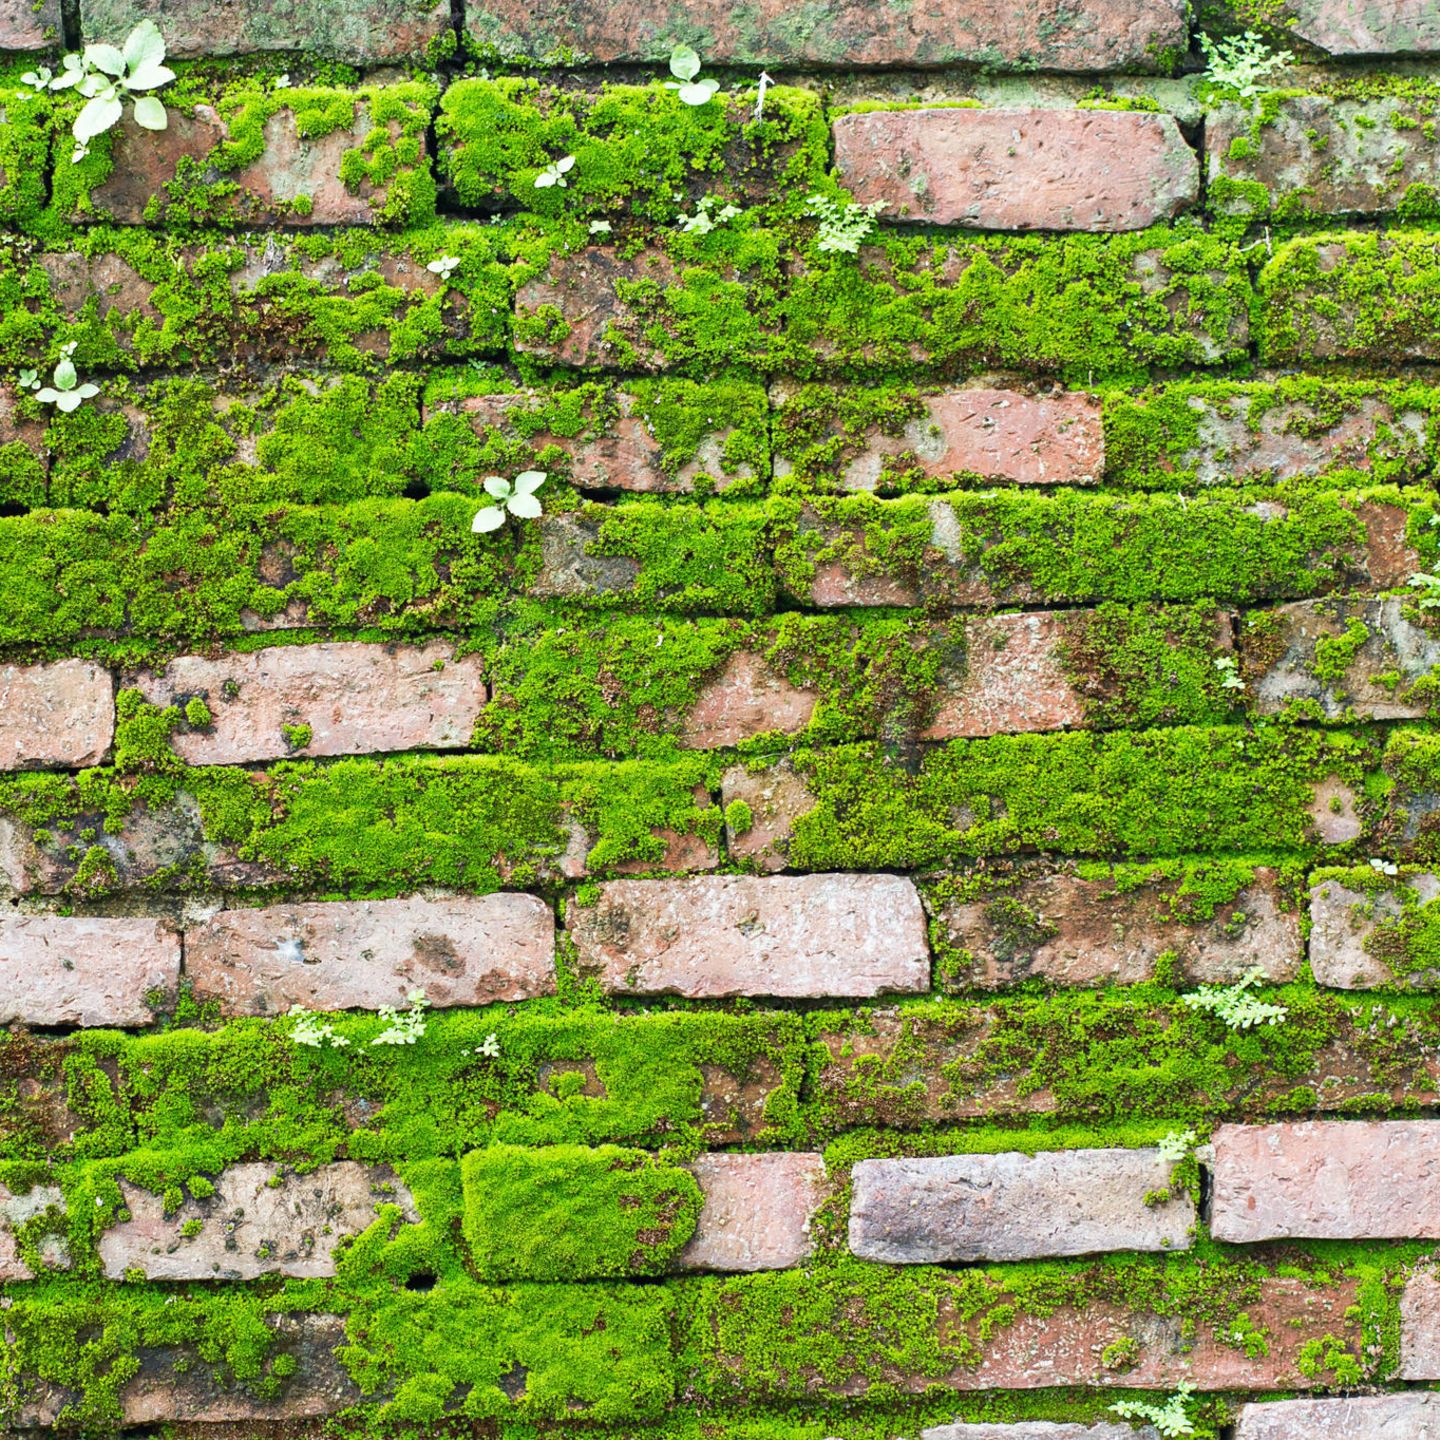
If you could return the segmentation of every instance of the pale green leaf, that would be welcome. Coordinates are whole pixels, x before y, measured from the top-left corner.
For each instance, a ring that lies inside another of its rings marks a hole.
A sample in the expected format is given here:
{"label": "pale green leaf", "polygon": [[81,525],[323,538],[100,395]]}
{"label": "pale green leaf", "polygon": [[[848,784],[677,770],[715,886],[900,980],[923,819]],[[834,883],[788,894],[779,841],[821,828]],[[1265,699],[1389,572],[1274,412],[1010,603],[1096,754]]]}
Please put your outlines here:
{"label": "pale green leaf", "polygon": [[112,45],[104,44],[93,44],[85,47],[84,56],[85,63],[113,77],[119,77],[125,72],[126,66],[125,58],[121,51]]}
{"label": "pale green leaf", "polygon": [[165,130],[168,125],[168,115],[162,102],[154,96],[140,96],[135,99],[133,111],[135,122],[143,128],[153,131]]}
{"label": "pale green leaf", "polygon": [[699,72],[702,64],[700,56],[690,45],[679,44],[672,49],[669,64],[670,73],[681,81],[691,81]]}
{"label": "pale green leaf", "polygon": [[486,507],[477,512],[472,522],[472,531],[479,533],[484,533],[496,530],[504,523],[504,514],[498,507]]}
{"label": "pale green leaf", "polygon": [[122,102],[112,95],[102,95],[88,101],[74,121],[72,131],[77,142],[84,145],[91,139],[105,132],[118,122],[123,112]]}
{"label": "pale green leaf", "polygon": [[145,64],[158,64],[164,60],[166,52],[165,42],[159,29],[153,20],[147,18],[136,25],[124,43],[123,56],[126,65],[132,74]]}

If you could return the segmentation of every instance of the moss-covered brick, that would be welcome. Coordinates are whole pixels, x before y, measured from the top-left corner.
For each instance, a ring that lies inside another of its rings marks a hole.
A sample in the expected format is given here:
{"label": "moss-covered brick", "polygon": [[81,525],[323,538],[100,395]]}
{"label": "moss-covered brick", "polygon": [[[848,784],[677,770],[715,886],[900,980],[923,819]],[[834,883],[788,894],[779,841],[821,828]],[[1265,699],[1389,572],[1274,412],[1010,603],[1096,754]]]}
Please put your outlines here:
{"label": "moss-covered brick", "polygon": [[[112,368],[128,370],[242,359],[250,363],[303,358],[346,370],[365,370],[410,360],[500,352],[505,346],[510,286],[500,230],[470,225],[441,225],[386,238],[364,227],[297,237],[190,236],[183,240],[137,228],[94,227],[70,237],[67,248],[41,251],[18,245],[0,246],[0,365],[53,366],[61,344],[76,342],[74,361],[82,376]],[[449,256],[461,262],[445,280],[427,268],[429,263]]]}
{"label": "moss-covered brick", "polygon": [[[712,196],[711,221],[723,206],[793,208],[825,181],[829,136],[817,93],[782,85],[768,88],[762,119],[755,121],[753,101],[738,95],[721,95],[702,106],[687,106],[665,85],[609,85],[594,93],[555,87],[530,78],[462,79],[445,90],[437,123],[437,168],[448,191],[464,207],[485,210],[517,208],[548,215],[591,216],[634,214],[665,225],[696,214],[700,201]],[[574,159],[563,186],[537,187],[534,181],[550,164],[566,155]]]}
{"label": "moss-covered brick", "polygon": [[1110,392],[1104,402],[1106,483],[1120,488],[1188,490],[1197,486],[1274,484],[1298,478],[1326,478],[1337,485],[1355,482],[1355,471],[1365,472],[1368,482],[1403,482],[1431,472],[1435,464],[1440,391],[1429,384],[1298,375],[1271,381],[1176,381],[1139,392]]}
{"label": "moss-covered brick", "polygon": [[793,820],[788,863],[799,870],[925,868],[966,856],[997,855],[1037,849],[1077,855],[1162,856],[1208,851],[1309,850],[1318,843],[1316,787],[1331,776],[1357,792],[1381,760],[1375,743],[1345,733],[1219,726],[1101,734],[1015,735],[951,742],[908,761],[872,743],[793,751],[788,759],[810,790],[813,806]]}
{"label": "moss-covered brick", "polygon": [[1251,102],[1217,104],[1208,110],[1205,133],[1209,207],[1214,214],[1241,225],[1271,219],[1283,221],[1330,215],[1399,215],[1406,219],[1434,218],[1440,201],[1440,139],[1435,131],[1440,91],[1416,86],[1413,93],[1350,99],[1323,94],[1272,91]]}
{"label": "moss-covered brick", "polygon": [[691,1172],[650,1153],[610,1145],[591,1148],[579,1146],[525,1147],[494,1145],[467,1155],[462,1163],[465,1198],[464,1234],[479,1278],[486,1280],[589,1280],[663,1273],[693,1232],[702,1203],[700,1188]]}
{"label": "moss-covered brick", "polygon": [[36,223],[45,204],[46,158],[52,121],[50,100],[20,80],[21,74],[33,71],[36,66],[13,61],[0,67],[0,223],[12,228],[28,229]]}
{"label": "moss-covered brick", "polygon": [[764,388],[749,381],[663,379],[517,390],[505,374],[448,369],[431,374],[424,393],[425,429],[416,462],[433,488],[450,488],[443,481],[472,482],[492,473],[510,475],[536,467],[583,490],[699,493],[727,492],[731,498],[762,493],[770,470],[769,412]]}
{"label": "moss-covered brick", "polygon": [[1285,503],[1252,492],[1217,489],[1193,498],[1162,493],[1123,496],[1068,490],[1047,494],[1013,490],[880,500],[869,495],[774,502],[776,558],[785,590],[802,601],[823,606],[881,604],[975,605],[1109,600],[1186,602],[1210,595],[1235,600],[1300,597],[1345,587],[1371,591],[1403,585],[1431,551],[1432,495],[1420,488],[1377,487],[1359,491],[1305,490],[1284,496]]}
{"label": "moss-covered brick", "polygon": [[75,163],[67,124],[80,100],[60,102],[65,128],[54,141],[53,223],[93,221],[163,226],[173,231],[202,226],[375,224],[390,227],[427,224],[435,215],[435,187],[425,138],[439,90],[432,83],[409,81],[356,88],[276,87],[259,78],[216,85],[192,70],[164,92],[170,123],[157,136],[125,120],[93,141],[86,158]]}
{"label": "moss-covered brick", "polygon": [[[542,769],[499,757],[283,762],[262,773],[226,768],[186,770],[164,752],[162,723],[151,760],[133,759],[136,771],[88,770],[75,777],[47,775],[10,777],[0,788],[0,807],[18,823],[4,871],[14,889],[91,897],[118,889],[186,890],[216,885],[391,894],[434,884],[477,893],[615,870],[659,872],[714,868],[721,812],[709,799],[713,762],[704,755],[654,762],[593,763]],[[116,748],[130,744],[127,730]]]}
{"label": "moss-covered brick", "polygon": [[797,377],[949,374],[964,368],[1006,366],[1093,383],[1097,376],[1134,373],[1152,365],[1210,364],[1244,355],[1249,335],[1250,284],[1244,258],[1236,247],[1187,224],[1117,236],[935,238],[877,232],[856,256],[820,252],[813,229],[795,255],[781,232],[756,225],[747,216],[705,234],[638,235],[624,244],[555,250],[546,266],[517,290],[514,337],[520,352],[585,368],[702,371],[744,364]]}
{"label": "moss-covered brick", "polygon": [[1421,230],[1328,232],[1279,244],[1258,276],[1259,316],[1257,338],[1261,360],[1277,364],[1301,364],[1329,360],[1362,360],[1386,366],[1402,360],[1440,359],[1440,234]]}

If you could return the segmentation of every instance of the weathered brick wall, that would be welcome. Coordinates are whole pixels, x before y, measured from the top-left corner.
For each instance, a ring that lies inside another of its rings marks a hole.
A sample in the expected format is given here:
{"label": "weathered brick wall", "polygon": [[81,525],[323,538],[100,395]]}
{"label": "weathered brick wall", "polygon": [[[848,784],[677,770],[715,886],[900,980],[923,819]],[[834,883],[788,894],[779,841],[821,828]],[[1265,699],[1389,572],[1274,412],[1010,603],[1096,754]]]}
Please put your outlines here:
{"label": "weathered brick wall", "polygon": [[[516,0],[0,0],[0,1026],[0,1432],[182,1437],[570,1433],[664,1440],[1422,1439],[1440,1424],[1440,1023],[1440,501],[1440,5],[1434,0],[934,0],[924,5]],[[73,92],[37,92],[21,75],[150,17],[177,65],[162,133],[125,121],[72,160]],[[1244,93],[1206,70],[1203,43],[1249,31],[1291,58]],[[485,477],[544,470],[543,515],[475,533]],[[70,346],[98,395],[61,414],[22,380]],[[814,197],[885,207],[854,254],[821,246]],[[663,83],[675,44],[696,44],[720,93],[692,108]]]}

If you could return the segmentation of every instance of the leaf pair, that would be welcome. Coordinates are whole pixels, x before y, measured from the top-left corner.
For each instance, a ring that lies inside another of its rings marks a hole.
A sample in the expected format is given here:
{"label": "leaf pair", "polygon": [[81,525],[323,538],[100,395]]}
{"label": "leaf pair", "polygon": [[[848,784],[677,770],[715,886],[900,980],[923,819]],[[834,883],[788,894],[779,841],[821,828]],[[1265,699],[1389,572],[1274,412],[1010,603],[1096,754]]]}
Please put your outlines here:
{"label": "leaf pair", "polygon": [[691,46],[681,44],[674,47],[669,60],[669,70],[676,80],[665,83],[666,87],[677,91],[679,100],[690,106],[700,106],[709,102],[720,88],[719,82],[711,78],[697,79],[702,63],[700,56]]}
{"label": "leaf pair", "polygon": [[89,44],[81,55],[68,54],[63,58],[61,74],[51,79],[45,71],[26,78],[26,83],[35,83],[45,76],[52,91],[74,88],[87,100],[71,126],[76,145],[72,160],[84,159],[90,141],[113,127],[122,117],[126,98],[133,102],[133,117],[139,126],[156,132],[168,127],[168,115],[160,99],[146,93],[174,79],[174,72],[163,64],[166,51],[164,39],[153,21],[145,20],[134,28],[120,49],[108,44]]}
{"label": "leaf pair", "polygon": [[539,518],[543,512],[541,504],[534,494],[547,478],[545,473],[531,470],[520,473],[513,482],[498,476],[489,476],[483,483],[485,491],[501,504],[482,508],[472,520],[472,532],[485,533],[498,529],[504,523],[505,511],[516,517],[530,519]]}

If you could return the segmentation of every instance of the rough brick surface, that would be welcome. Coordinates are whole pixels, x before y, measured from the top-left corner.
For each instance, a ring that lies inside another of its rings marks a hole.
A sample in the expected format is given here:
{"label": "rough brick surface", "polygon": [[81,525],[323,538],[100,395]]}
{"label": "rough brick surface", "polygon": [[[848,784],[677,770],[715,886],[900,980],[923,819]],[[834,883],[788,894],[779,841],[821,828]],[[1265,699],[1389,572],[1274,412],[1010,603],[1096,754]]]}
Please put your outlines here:
{"label": "rough brick surface", "polygon": [[1268,715],[1291,711],[1310,718],[1339,719],[1350,715],[1375,721],[1426,717],[1432,708],[1424,686],[1440,668],[1440,636],[1406,616],[1415,610],[1405,599],[1340,599],[1304,602],[1278,607],[1254,618],[1249,628],[1242,628],[1241,650],[1257,713]]}
{"label": "rough brick surface", "polygon": [[1426,1121],[1342,1122],[1220,1127],[1215,1131],[1211,1230],[1216,1239],[1237,1243],[1286,1238],[1357,1239],[1440,1238],[1440,1123]]}
{"label": "rough brick surface", "polygon": [[1178,1191],[1165,1204],[1146,1204],[1146,1197],[1167,1190],[1173,1167],[1155,1150],[1100,1149],[1046,1152],[1032,1156],[1019,1153],[862,1161],[852,1171],[849,1248],[862,1258],[889,1263],[914,1264],[1016,1260],[1120,1250],[1156,1251],[1188,1248],[1196,1214],[1189,1195]]}
{"label": "rough brick surface", "polygon": [[1387,890],[1354,889],[1333,878],[1314,883],[1310,892],[1311,931],[1308,944],[1310,965],[1317,983],[1344,989],[1398,986],[1430,988],[1440,979],[1433,970],[1416,971],[1399,970],[1387,961],[1387,940],[1406,911],[1400,891],[1410,889],[1422,905],[1440,898],[1440,876],[1424,872],[1395,880]]}
{"label": "rough brick surface", "polygon": [[117,43],[141,18],[154,18],[165,37],[169,56],[180,59],[303,49],[360,66],[419,57],[452,26],[450,7],[444,0],[363,0],[338,6],[329,0],[294,0],[282,8],[249,0],[82,0],[80,10],[84,39]]}
{"label": "rough brick surface", "polygon": [[1429,1440],[1440,1431],[1440,1393],[1401,1393],[1393,1394],[1253,1403],[1240,1406],[1235,1434],[1236,1440],[1361,1440]]}
{"label": "rough brick surface", "polygon": [[[815,796],[787,759],[774,765],[752,773],[743,765],[730,766],[722,777],[722,802],[727,809],[726,844],[727,854],[770,874],[787,867],[789,842],[795,820],[815,808]],[[747,816],[742,828],[738,828],[730,805],[744,805]]]}
{"label": "rough brick surface", "polygon": [[[917,471],[928,478],[945,480],[973,476],[983,481],[1003,480],[1026,485],[1095,484],[1104,471],[1104,438],[1100,402],[1094,397],[1079,391],[1034,394],[998,388],[974,387],[921,395],[922,414],[906,421],[897,434],[876,427],[858,436],[844,436],[846,459],[836,476],[837,489],[853,491],[887,491],[895,488],[894,476]],[[793,468],[784,451],[784,394],[776,393],[781,410],[775,469],[777,476],[787,476]]]}
{"label": "rough brick surface", "polygon": [[1294,978],[1304,955],[1298,906],[1283,891],[1274,868],[1256,867],[1253,880],[1207,917],[1187,918],[1177,882],[1157,881],[1122,891],[1108,878],[1084,878],[1073,865],[1055,867],[1038,864],[1025,867],[969,899],[945,899],[933,907],[936,921],[949,944],[966,959],[955,983],[964,986],[999,986],[1036,978],[1063,984],[1140,983],[1153,977],[1159,956],[1172,953],[1182,975],[1194,983],[1232,982],[1256,965],[1278,983]]}
{"label": "rough brick surface", "polygon": [[704,1203],[693,1235],[676,1260],[679,1266],[690,1269],[743,1272],[786,1268],[805,1263],[814,1249],[810,1223],[824,1195],[825,1167],[820,1154],[779,1152],[766,1154],[711,1154],[699,1156],[690,1166],[703,1191]]}
{"label": "rough brick surface", "polygon": [[[982,0],[943,0],[912,13],[902,27],[865,0],[836,0],[809,13],[801,24],[788,0],[761,0],[740,10],[725,0],[688,0],[683,15],[684,34],[704,37],[704,57],[714,62],[863,66],[979,62],[1017,67],[1083,71],[1148,67],[1167,46],[1183,51],[1187,41],[1184,7],[1176,0],[1103,0],[1080,11],[1057,0],[1037,0],[1002,10]],[[466,10],[470,38],[507,56],[579,51],[601,63],[622,60],[664,61],[674,42],[676,20],[633,0],[580,0],[579,4],[560,0],[490,0]]]}
{"label": "rough brick surface", "polygon": [[180,944],[178,935],[163,922],[151,919],[17,914],[12,911],[0,917],[0,1023],[21,1023],[34,1026],[145,1026],[154,1020],[154,1010],[145,997],[154,996],[161,1005],[173,996],[180,976]]}
{"label": "rough brick surface", "polygon": [[[407,1222],[419,1221],[409,1194],[386,1167],[368,1167],[346,1161],[324,1166],[305,1175],[288,1174],[272,1163],[234,1165],[213,1179],[215,1194],[204,1199],[189,1198],[167,1216],[163,1196],[121,1181],[122,1196],[130,1217],[108,1228],[99,1239],[99,1253],[107,1276],[118,1280],[134,1268],[153,1280],[247,1280],[270,1274],[309,1278],[335,1275],[335,1247],[370,1226],[379,1205],[396,1205]],[[199,1233],[185,1233],[198,1220]],[[279,1186],[269,1183],[282,1175]]]}
{"label": "rough brick surface", "polygon": [[[1371,214],[1395,211],[1412,185],[1433,189],[1440,178],[1440,152],[1420,130],[1426,116],[1401,98],[1374,97],[1363,102],[1339,100],[1320,95],[1304,95],[1283,100],[1273,114],[1256,124],[1250,108],[1226,104],[1206,116],[1205,145],[1214,205],[1222,214],[1263,216],[1283,201],[1287,219],[1298,210],[1320,215]],[[1216,189],[1217,182],[1238,182],[1235,191]],[[1268,191],[1268,200],[1260,197],[1252,187],[1258,183]]]}
{"label": "rough brick surface", "polygon": [[[17,1232],[34,1219],[53,1209],[63,1215],[67,1209],[62,1189],[55,1185],[38,1183],[23,1191],[0,1184],[0,1280],[7,1281],[31,1279],[35,1273],[21,1256]],[[62,1237],[49,1233],[40,1240],[41,1257],[47,1268],[62,1269],[69,1266],[68,1248]]]}
{"label": "rough brick surface", "polygon": [[921,1440],[1158,1440],[1159,1432],[1150,1426],[1137,1427],[1117,1422],[1098,1422],[1091,1424],[1043,1421],[1022,1421],[1013,1423],[959,1423],[928,1427],[921,1431]]}
{"label": "rough brick surface", "polygon": [[1281,13],[1294,19],[1294,33],[1300,38],[1336,56],[1428,54],[1440,51],[1440,15],[1432,0],[1287,0]]}
{"label": "rough brick surface", "polygon": [[75,659],[35,665],[0,665],[0,770],[46,766],[81,768],[100,763],[109,748],[114,730],[114,689],[110,674],[92,662]]}
{"label": "rough brick surface", "polygon": [[[203,700],[213,719],[204,728],[184,727],[173,738],[174,749],[191,765],[239,764],[294,755],[316,756],[466,747],[488,696],[479,655],[457,657],[453,643],[434,641],[413,647],[344,642],[275,647],[213,659],[194,655],[176,657],[159,673],[141,675],[138,686],[151,704],[184,706],[193,697]],[[296,734],[296,727],[309,727],[309,738]]]}
{"label": "rough brick surface", "polygon": [[0,0],[0,51],[26,51],[61,46],[61,11],[60,0],[43,0],[37,5],[34,0]]}
{"label": "rough brick surface", "polygon": [[885,202],[885,219],[1006,230],[1074,230],[1112,232],[1144,228],[1192,206],[1198,195],[1200,166],[1170,114],[1047,108],[998,110],[950,107],[850,113],[834,120],[835,163],[842,182],[862,204]]}
{"label": "rough brick surface", "polygon": [[923,912],[912,881],[896,876],[835,874],[797,877],[700,877],[676,881],[620,881],[602,885],[595,904],[570,906],[567,919],[581,969],[599,974],[607,990],[624,995],[676,995],[709,998],[743,995],[787,997],[860,997],[928,989],[929,959]]}
{"label": "rough brick surface", "polygon": [[748,651],[735,652],[722,671],[701,690],[685,718],[680,743],[690,747],[712,749],[733,746],[746,739],[770,732],[797,734],[810,723],[818,696],[815,690],[795,686],[765,662],[763,658]]}
{"label": "rough brick surface", "polygon": [[402,1005],[412,990],[422,989],[433,1006],[475,1005],[532,998],[554,990],[554,923],[549,907],[535,896],[500,892],[489,896],[308,903],[223,911],[186,933],[186,974],[198,999],[217,999],[228,1014],[277,1015],[300,1003],[311,1009],[332,1010]]}
{"label": "rough brick surface", "polygon": [[[1400,1365],[1397,1378],[1412,1381],[1440,1381],[1440,1278],[1432,1268],[1421,1268],[1406,1278],[1400,1301]],[[1436,1413],[1436,1424],[1440,1426],[1440,1413]]]}
{"label": "rough brick surface", "polygon": [[[341,181],[341,164],[348,151],[361,151],[376,128],[364,103],[356,103],[353,122],[322,135],[302,135],[294,111],[281,108],[264,123],[262,154],[239,170],[222,170],[213,163],[213,152],[230,140],[229,128],[212,105],[198,105],[193,116],[175,110],[165,131],[146,131],[127,118],[112,132],[112,174],[89,193],[93,212],[75,216],[131,225],[162,222],[170,210],[169,185],[184,168],[211,183],[235,187],[224,201],[225,216],[234,223],[302,226],[372,224],[385,202],[388,190],[363,181],[352,188]],[[387,124],[392,139],[400,134],[398,121]]]}

